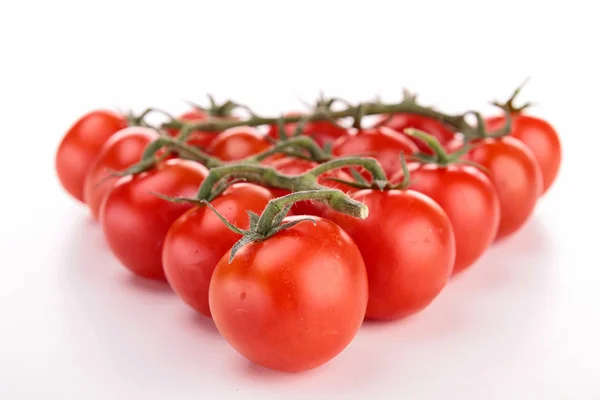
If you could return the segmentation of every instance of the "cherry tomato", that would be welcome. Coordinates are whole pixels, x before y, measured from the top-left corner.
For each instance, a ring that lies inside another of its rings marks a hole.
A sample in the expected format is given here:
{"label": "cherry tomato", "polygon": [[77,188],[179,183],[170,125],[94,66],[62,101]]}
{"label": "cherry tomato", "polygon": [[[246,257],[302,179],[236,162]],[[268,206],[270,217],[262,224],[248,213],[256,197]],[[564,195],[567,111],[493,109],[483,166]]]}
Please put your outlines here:
{"label": "cherry tomato", "polygon": [[500,202],[501,217],[496,240],[501,239],[515,232],[528,220],[534,209],[538,198],[541,194],[543,186],[540,168],[530,150],[520,141],[511,137],[504,137],[500,139],[485,139],[473,143],[473,148],[465,157],[487,169],[487,173],[496,189]]}
{"label": "cherry tomato", "polygon": [[139,162],[144,151],[147,145],[159,137],[158,133],[153,129],[142,127],[130,127],[121,130],[110,138],[108,140],[102,148],[97,158],[89,170],[84,183],[84,199],[90,208],[92,214],[95,219],[99,219],[99,212],[103,199],[110,190],[119,177],[115,176],[110,177],[111,171],[121,171]]}
{"label": "cherry tomato", "polygon": [[[348,129],[337,125],[329,121],[312,121],[305,124],[302,134],[311,137],[321,147],[328,143],[332,143],[337,139],[348,135]],[[273,125],[269,127],[268,135],[275,140],[279,140],[279,125]],[[287,137],[293,135],[297,126],[297,123],[288,123],[283,127]],[[304,114],[300,112],[291,112],[286,114],[286,116],[301,116]]]}
{"label": "cherry tomato", "polygon": [[419,311],[429,305],[441,291],[450,277],[455,259],[455,241],[451,222],[441,207],[430,198],[413,190],[402,190],[379,191],[368,189],[353,193],[351,197],[365,204],[369,209],[369,215],[364,221],[328,209],[325,213],[324,217],[336,223],[350,235],[357,245],[364,259],[369,280],[369,296],[366,317],[371,319],[388,320],[403,318]]}
{"label": "cherry tomato", "polygon": [[[210,280],[214,269],[221,258],[239,239],[239,235],[229,230],[209,207],[196,207],[187,212],[177,219],[170,228],[164,243],[162,255],[163,265],[168,282],[175,292],[190,306],[207,317],[211,317],[208,301],[208,293]],[[272,196],[268,189],[250,183],[236,183],[225,190],[223,194],[212,201],[211,205],[223,216],[234,225],[242,229],[249,229],[248,210],[260,215]]]}
{"label": "cherry tomato", "polygon": [[[545,193],[555,180],[560,168],[562,156],[561,143],[558,135],[554,128],[547,122],[542,119],[520,113],[516,113],[512,115],[512,129],[510,136],[517,138],[525,144],[533,154],[541,170],[543,185],[542,193]],[[489,130],[493,130],[500,129],[505,123],[505,116],[498,116],[490,118],[486,121]]]}
{"label": "cherry tomato", "polygon": [[[388,177],[400,170],[401,170],[401,153],[408,155],[416,153],[419,149],[408,138],[387,127],[361,129],[354,135],[340,138],[333,143],[332,154],[337,157],[354,155],[359,156],[372,157],[378,160]],[[366,177],[370,177],[370,174],[363,170],[360,171]]]}
{"label": "cherry tomato", "polygon": [[[414,163],[411,167],[411,189],[425,194],[438,203],[447,214],[452,224],[456,243],[456,256],[453,273],[457,273],[465,269],[474,263],[492,243],[497,233],[500,219],[500,203],[493,184],[487,176],[475,167],[457,164],[444,167],[433,164],[419,165]],[[399,181],[397,177],[391,181]]]}
{"label": "cherry tomato", "polygon": [[[195,130],[188,137],[186,142],[191,145],[205,150],[220,132],[216,132]],[[199,109],[193,109],[179,116],[179,120],[190,122],[199,122],[209,118],[218,118],[216,117],[211,117],[205,112]],[[172,136],[176,136],[179,132],[178,129],[169,128],[165,130]]]}
{"label": "cherry tomato", "polygon": [[67,131],[58,148],[55,158],[55,166],[60,183],[69,194],[78,200],[84,202],[84,182],[86,174],[93,163],[105,142],[114,134],[128,125],[125,117],[109,111],[97,110],[84,115]]}
{"label": "cherry tomato", "polygon": [[[241,354],[256,364],[279,371],[300,371],[314,368],[327,362],[341,352],[355,336],[364,318],[368,292],[367,275],[361,254],[352,240],[340,227],[325,219],[314,217],[316,225],[307,220],[278,233],[264,241],[251,243],[241,248],[229,265],[229,251],[225,254],[218,264],[213,274],[209,290],[210,309],[217,328],[227,341]],[[301,217],[287,217],[283,222],[289,222]]]}
{"label": "cherry tomato", "polygon": [[260,133],[257,129],[249,127],[238,127],[228,129],[219,134],[208,148],[208,152],[213,155],[224,161],[237,161],[261,152],[268,149],[271,145],[264,135]]}
{"label": "cherry tomato", "polygon": [[404,130],[408,128],[418,129],[436,137],[443,145],[454,138],[455,133],[438,120],[417,114],[405,113],[398,113],[391,116],[383,115],[380,118],[376,126],[387,126],[411,140],[417,146],[419,151],[428,154],[433,154],[431,148],[421,140],[404,134]]}
{"label": "cherry tomato", "polygon": [[161,257],[163,241],[172,223],[181,215],[193,206],[187,203],[176,203],[159,198],[155,193],[173,197],[193,197],[209,171],[205,167],[192,161],[179,159],[171,159],[160,163],[153,169],[133,177],[129,176],[119,179],[105,198],[100,211],[100,220],[104,235],[112,251],[125,267],[141,277],[158,280],[165,280]]}
{"label": "cherry tomato", "polygon": [[[311,161],[288,157],[273,162],[271,166],[276,169],[281,173],[287,175],[299,175],[319,165]],[[346,193],[353,191],[353,187],[328,179],[333,178],[342,179],[346,181],[353,181],[352,177],[348,175],[338,168],[337,170],[330,171],[319,176],[317,180],[318,183],[329,188],[338,189]],[[312,215],[321,216],[328,206],[322,202],[316,201],[301,201],[294,204],[291,211],[295,215]],[[286,190],[277,188],[269,188],[275,197],[280,197],[292,193]]]}

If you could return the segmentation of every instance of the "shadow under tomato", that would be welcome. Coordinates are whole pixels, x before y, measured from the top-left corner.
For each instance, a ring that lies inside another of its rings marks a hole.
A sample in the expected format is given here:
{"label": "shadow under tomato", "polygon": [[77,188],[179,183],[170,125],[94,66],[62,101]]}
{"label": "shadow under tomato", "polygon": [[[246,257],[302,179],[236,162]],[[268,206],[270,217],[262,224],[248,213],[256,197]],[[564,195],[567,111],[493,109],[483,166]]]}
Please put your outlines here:
{"label": "shadow under tomato", "polygon": [[[59,263],[58,289],[61,297],[61,325],[65,332],[65,338],[73,337],[73,354],[86,362],[89,353],[101,358],[108,368],[138,370],[156,370],[167,375],[179,373],[190,375],[192,379],[197,379],[193,371],[199,374],[208,373],[231,374],[223,365],[222,354],[231,350],[216,328],[212,320],[193,311],[178,298],[166,283],[147,280],[137,277],[121,266],[105,245],[99,227],[84,218],[73,218],[64,248],[60,250]],[[163,371],[162,364],[169,367]]]}
{"label": "shadow under tomato", "polygon": [[337,356],[321,366],[308,370],[299,372],[282,372],[263,367],[252,362],[237,353],[227,362],[235,374],[250,382],[254,385],[259,384],[274,390],[301,390],[303,396],[317,398],[335,398],[343,394],[349,395],[357,392],[368,391],[379,377],[377,370],[383,353],[378,354],[371,351],[368,338],[364,337],[363,332],[359,332],[350,345]]}
{"label": "shadow under tomato", "polygon": [[460,285],[466,290],[471,290],[484,293],[491,291],[514,290],[520,287],[524,290],[533,290],[542,283],[551,272],[550,268],[554,262],[554,240],[540,218],[534,215],[522,229],[514,234],[492,245],[476,263],[450,280],[450,284]]}
{"label": "shadow under tomato", "polygon": [[210,318],[200,314],[185,305],[184,306],[189,309],[184,310],[186,315],[181,317],[185,323],[189,325],[191,328],[196,329],[206,334],[223,338],[222,337],[215,324],[213,320]]}
{"label": "shadow under tomato", "polygon": [[547,251],[552,247],[553,239],[550,234],[548,228],[544,225],[544,221],[535,213],[525,224],[520,230],[492,245],[492,249],[501,249],[508,254],[518,257],[523,255],[540,254]]}
{"label": "shadow under tomato", "polygon": [[153,294],[163,295],[166,294],[173,294],[173,291],[166,281],[162,281],[146,279],[137,276],[133,274],[130,274],[120,281],[124,284],[123,285],[131,288],[137,290]]}
{"label": "shadow under tomato", "polygon": [[[445,288],[429,305],[419,312],[403,319],[392,321],[365,320],[362,330],[384,341],[391,337],[397,337],[399,342],[417,343],[440,342],[453,337],[458,340],[482,329],[491,329],[493,335],[510,334],[516,325],[524,330],[535,324],[537,311],[548,298],[556,270],[553,252],[553,239],[540,219],[534,216],[521,231],[490,248],[479,261],[466,270],[451,278]],[[503,316],[504,324],[500,318],[490,318],[494,311]]]}

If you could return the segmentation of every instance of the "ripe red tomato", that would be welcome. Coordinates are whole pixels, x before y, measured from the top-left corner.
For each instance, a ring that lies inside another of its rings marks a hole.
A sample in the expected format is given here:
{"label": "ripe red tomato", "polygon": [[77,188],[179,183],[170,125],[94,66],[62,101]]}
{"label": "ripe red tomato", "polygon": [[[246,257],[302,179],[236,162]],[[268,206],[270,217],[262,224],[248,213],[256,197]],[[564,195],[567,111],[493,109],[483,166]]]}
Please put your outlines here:
{"label": "ripe red tomato", "polygon": [[114,184],[120,178],[116,176],[109,177],[111,171],[120,171],[132,166],[141,160],[141,157],[147,145],[159,137],[158,133],[153,129],[142,127],[129,127],[122,130],[110,137],[101,150],[97,158],[89,170],[84,183],[84,199],[90,208],[92,214],[95,219],[99,219],[99,212],[103,200]]}
{"label": "ripe red tomato", "polygon": [[[208,293],[210,280],[214,269],[221,258],[239,239],[239,235],[229,230],[209,207],[196,207],[185,213],[175,221],[169,230],[164,243],[162,255],[163,265],[168,282],[175,292],[190,306],[207,317],[211,317],[208,301]],[[260,186],[248,183],[236,183],[225,190],[223,194],[212,201],[211,205],[223,216],[240,229],[249,229],[249,222],[248,210],[260,215],[272,196],[269,190]]]}
{"label": "ripe red tomato", "polygon": [[328,209],[323,216],[336,223],[350,235],[357,245],[364,259],[369,280],[369,295],[366,318],[385,320],[402,318],[417,312],[430,304],[443,288],[450,277],[455,259],[455,241],[451,222],[441,207],[430,198],[421,193],[410,190],[377,191],[369,189],[353,193],[351,197],[365,204],[369,209],[369,215],[364,221]]}
{"label": "ripe red tomato", "polygon": [[534,209],[538,198],[541,194],[543,186],[541,171],[531,151],[520,141],[511,137],[505,137],[498,139],[485,139],[473,143],[473,148],[465,157],[486,168],[500,200],[501,217],[496,240],[501,239],[515,232],[528,220]]}
{"label": "ripe red tomato", "polygon": [[[220,132],[194,130],[187,138],[186,142],[192,146],[205,149],[210,145]],[[219,118],[217,117],[211,117],[205,112],[199,109],[193,109],[179,116],[179,120],[190,122],[199,122],[209,118]],[[174,137],[179,133],[178,129],[169,128],[165,131]]]}
{"label": "ripe red tomato", "polygon": [[[372,157],[378,160],[384,170],[389,177],[401,169],[401,153],[408,155],[415,154],[418,150],[415,144],[411,142],[408,138],[387,127],[360,129],[355,135],[343,137],[334,142],[332,150],[332,154],[337,157],[354,155],[359,156]],[[360,172],[366,177],[370,177],[370,174],[363,170]]]}
{"label": "ripe red tomato", "polygon": [[219,134],[215,140],[211,144],[208,148],[208,152],[213,155],[224,161],[237,161],[261,152],[268,149],[271,145],[264,135],[254,128],[250,127],[237,127],[228,129]]}
{"label": "ripe red tomato", "polygon": [[[299,158],[286,157],[273,162],[271,166],[283,174],[288,175],[299,175],[310,170],[319,164],[308,160],[297,159]],[[338,168],[337,170],[330,171],[319,176],[317,180],[318,183],[329,188],[338,189],[346,193],[353,191],[353,187],[328,179],[333,178],[342,179],[348,181],[353,181],[352,177],[348,175]],[[312,215],[321,216],[328,206],[322,202],[316,201],[301,201],[295,203],[292,207],[291,212],[295,215]],[[275,197],[282,197],[292,192],[283,189],[275,188],[269,188]]]}
{"label": "ripe red tomato", "polygon": [[96,110],[82,116],[67,132],[63,138],[57,150],[55,158],[55,167],[60,183],[69,194],[78,200],[84,202],[84,182],[86,174],[106,141],[114,134],[128,125],[124,116],[106,110]]}
{"label": "ripe red tomato", "polygon": [[[465,269],[474,263],[492,243],[497,233],[500,219],[500,203],[495,189],[489,178],[482,172],[475,167],[457,164],[444,167],[433,164],[419,165],[412,165],[410,175],[412,183],[410,188],[429,196],[441,206],[448,216],[452,224],[456,243],[456,257],[452,273],[457,273]],[[399,177],[391,180],[398,181]]]}
{"label": "ripe red tomato", "polygon": [[163,241],[171,225],[178,217],[191,208],[192,204],[171,202],[160,198],[153,193],[174,197],[193,197],[209,171],[205,167],[192,161],[179,159],[171,159],[160,163],[153,169],[135,176],[129,176],[119,179],[105,198],[100,211],[100,219],[104,235],[112,251],[125,267],[141,277],[158,280],[165,280],[161,257]]}
{"label": "ripe red tomato", "polygon": [[[337,139],[348,135],[348,129],[337,125],[329,121],[312,121],[305,124],[302,134],[311,137],[321,147],[328,143],[332,143]],[[279,125],[271,125],[268,131],[268,135],[275,140],[279,140]],[[287,137],[293,135],[298,123],[288,123],[283,127]],[[301,116],[304,114],[300,112],[291,112],[284,115],[286,116]]]}
{"label": "ripe red tomato", "polygon": [[[350,237],[339,227],[330,221],[315,216],[316,226],[307,220],[278,233],[264,241],[251,243],[241,248],[229,265],[229,251],[224,255],[214,271],[209,290],[209,304],[214,321],[220,333],[237,351],[256,364],[279,371],[300,371],[314,368],[327,362],[341,352],[355,336],[364,318],[368,292],[367,276],[360,252]],[[283,222],[289,222],[300,217],[287,217]]]}
{"label": "ripe red tomato", "polygon": [[[517,138],[525,144],[533,154],[541,170],[543,183],[542,193],[545,193],[555,180],[561,164],[562,153],[560,140],[556,131],[549,123],[542,119],[520,113],[512,114],[512,129],[510,136]],[[505,125],[505,116],[496,116],[498,117],[489,118],[486,122],[488,130],[494,130],[499,129]]]}
{"label": "ripe red tomato", "polygon": [[420,130],[432,135],[440,141],[443,145],[454,138],[455,133],[438,120],[417,114],[403,113],[397,113],[390,117],[386,115],[381,116],[376,126],[387,126],[398,132],[416,144],[419,151],[428,154],[433,154],[431,148],[421,140],[415,137],[411,137],[404,134],[404,130],[408,128],[412,128]]}

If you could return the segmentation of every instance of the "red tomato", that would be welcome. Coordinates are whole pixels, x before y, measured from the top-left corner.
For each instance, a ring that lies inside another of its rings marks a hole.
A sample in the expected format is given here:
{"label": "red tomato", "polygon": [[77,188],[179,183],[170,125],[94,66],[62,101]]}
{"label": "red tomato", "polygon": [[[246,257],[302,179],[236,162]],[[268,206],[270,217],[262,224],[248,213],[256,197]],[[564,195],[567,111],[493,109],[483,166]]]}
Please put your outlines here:
{"label": "red tomato", "polygon": [[381,116],[376,126],[385,126],[389,127],[403,135],[416,144],[420,152],[428,154],[434,154],[429,146],[421,140],[404,134],[404,130],[408,128],[418,129],[436,137],[442,144],[446,143],[454,138],[455,133],[438,120],[428,117],[416,114],[404,113],[398,113],[391,117],[384,115]]}
{"label": "red tomato", "polygon": [[[195,130],[188,136],[187,143],[195,147],[206,149],[217,136],[220,132],[205,131]],[[179,116],[179,120],[190,122],[200,122],[210,117],[209,115],[205,112],[199,109],[193,109]],[[165,130],[173,137],[179,133],[178,129],[169,128]],[[211,117],[212,118],[218,118],[216,117]]]}
{"label": "red tomato", "polygon": [[150,128],[140,127],[130,127],[122,130],[111,137],[105,144],[101,150],[97,158],[89,170],[84,183],[84,199],[90,208],[92,214],[95,219],[99,219],[99,212],[103,200],[114,184],[120,178],[116,176],[109,177],[111,171],[120,171],[132,166],[141,160],[141,157],[147,145],[159,137],[158,133],[154,130]]}
{"label": "red tomato", "polygon": [[[275,161],[271,166],[276,169],[281,173],[287,175],[299,175],[319,165],[311,161],[288,157]],[[318,183],[329,188],[338,189],[346,193],[354,190],[353,187],[328,179],[333,178],[342,179],[348,181],[353,181],[352,177],[348,175],[338,168],[337,170],[330,171],[319,176],[317,180]],[[294,203],[291,211],[295,215],[314,215],[321,216],[328,206],[322,202],[316,201],[302,201]],[[280,197],[288,194],[292,192],[283,189],[271,188],[274,197]]]}
{"label": "red tomato", "polygon": [[215,140],[211,144],[208,148],[208,152],[213,155],[224,161],[237,161],[261,152],[268,149],[271,145],[264,135],[260,133],[257,129],[250,127],[238,127],[228,129],[219,134]]}
{"label": "red tomato", "polygon": [[[456,256],[453,273],[457,273],[465,269],[474,263],[492,243],[497,233],[500,219],[500,203],[494,187],[489,178],[482,172],[475,167],[457,164],[444,167],[433,164],[412,166],[410,175],[412,183],[410,188],[429,196],[441,206],[448,216],[452,224],[456,243]],[[391,181],[400,180],[396,178]]]}
{"label": "red tomato", "polygon": [[[268,136],[275,140],[280,140],[279,128],[279,124],[274,125],[270,125],[267,132]],[[287,123],[283,126],[287,137],[290,137],[294,132],[297,126],[297,123]],[[301,116],[305,114],[301,112],[289,112],[284,114],[285,117]],[[306,129],[306,124],[305,127]]]}
{"label": "red tomato", "polygon": [[83,116],[67,131],[58,148],[55,158],[55,166],[59,180],[64,189],[77,200],[84,201],[84,181],[88,170],[98,155],[103,145],[113,134],[127,126],[127,122],[124,116],[106,110],[96,110]]}
{"label": "red tomato", "polygon": [[[305,124],[302,134],[313,138],[317,144],[322,147],[327,143],[331,143],[340,137],[347,136],[348,134],[348,130],[329,121],[312,121]],[[268,131],[268,135],[275,140],[279,140],[279,125],[271,125]],[[287,137],[293,135],[297,126],[297,123],[288,123],[283,127]],[[300,112],[291,112],[284,115],[286,116],[300,116],[304,114]]]}
{"label": "red tomato", "polygon": [[179,159],[171,159],[160,163],[153,169],[135,176],[124,177],[117,181],[112,189],[106,196],[100,211],[100,219],[104,234],[110,248],[123,265],[139,276],[150,279],[165,280],[161,257],[163,241],[171,225],[178,217],[191,208],[192,204],[171,202],[160,198],[153,193],[174,197],[193,197],[209,171],[205,167],[192,161]]}
{"label": "red tomato", "polygon": [[[525,144],[533,154],[541,170],[543,185],[542,193],[545,193],[555,180],[561,164],[562,153],[560,140],[556,131],[550,124],[542,119],[520,113],[512,114],[512,129],[510,136],[517,138]],[[498,116],[486,120],[488,130],[494,130],[502,128],[505,123],[505,116]]]}
{"label": "red tomato", "polygon": [[[355,155],[358,156],[372,157],[378,160],[388,177],[401,169],[401,153],[408,155],[415,154],[418,150],[415,144],[411,142],[408,138],[387,127],[361,129],[354,135],[341,138],[334,142],[332,150],[333,155],[338,157]],[[365,171],[361,171],[366,178],[371,176]]]}
{"label": "red tomato", "polygon": [[366,317],[371,319],[388,320],[406,317],[426,307],[441,291],[450,277],[455,259],[455,241],[451,222],[441,207],[430,198],[421,193],[410,190],[377,191],[368,189],[353,193],[351,197],[365,204],[369,209],[369,215],[364,221],[328,209],[323,216],[336,223],[350,235],[357,245],[364,259],[369,280],[369,295]]}
{"label": "red tomato", "polygon": [[496,240],[503,238],[515,232],[527,221],[534,209],[538,198],[541,194],[543,186],[540,168],[530,150],[520,141],[511,137],[505,137],[500,139],[486,139],[473,143],[474,147],[465,157],[487,169],[492,182],[496,189],[500,202],[501,218]]}
{"label": "red tomato", "polygon": [[[208,301],[208,294],[210,279],[217,264],[221,258],[239,239],[239,235],[229,230],[209,207],[196,207],[185,213],[175,221],[169,230],[164,243],[162,255],[163,265],[168,282],[175,292],[190,306],[207,317],[211,317]],[[248,210],[260,215],[272,196],[268,189],[249,183],[237,183],[227,188],[224,193],[212,201],[211,205],[230,222],[241,229],[249,229]]]}
{"label": "red tomato", "polygon": [[[255,242],[242,247],[229,265],[229,251],[225,254],[215,269],[209,288],[209,304],[214,321],[220,333],[237,351],[256,364],[279,371],[300,371],[314,368],[327,362],[341,352],[355,336],[364,318],[368,292],[367,276],[360,252],[350,237],[339,227],[330,221],[315,216],[316,226],[309,221],[304,221],[261,242]],[[287,217],[283,222],[289,222],[300,217]]]}

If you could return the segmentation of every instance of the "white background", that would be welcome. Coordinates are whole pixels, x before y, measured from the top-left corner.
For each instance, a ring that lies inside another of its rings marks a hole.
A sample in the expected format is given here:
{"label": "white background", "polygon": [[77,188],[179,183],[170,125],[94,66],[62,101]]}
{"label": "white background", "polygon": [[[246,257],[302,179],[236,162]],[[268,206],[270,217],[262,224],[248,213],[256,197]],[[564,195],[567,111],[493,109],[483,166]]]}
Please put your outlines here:
{"label": "white background", "polygon": [[[1,118],[0,277],[0,400],[163,399],[391,399],[536,399],[551,400],[600,399],[600,264],[598,260],[598,196],[591,191],[597,187],[599,61],[597,55],[598,24],[593,2],[479,1],[368,1],[364,2],[286,1],[173,1],[156,3],[125,1],[22,1],[4,1],[0,6],[0,112]],[[280,374],[251,365],[222,340],[210,321],[195,315],[164,286],[134,279],[114,260],[85,209],[62,192],[53,171],[53,153],[64,131],[83,113],[98,107],[142,108],[151,104],[183,112],[186,99],[202,102],[207,92],[253,105],[260,112],[273,113],[299,107],[298,99],[314,100],[320,90],[356,101],[380,95],[387,100],[399,99],[404,86],[421,93],[422,100],[451,112],[474,108],[491,112],[485,101],[504,97],[527,76],[533,77],[522,97],[540,104],[530,111],[551,120],[563,138],[564,164],[556,184],[540,203],[532,219],[520,233],[489,251],[477,265],[454,280],[429,309],[403,322],[365,325],[349,348],[327,366],[302,374]]]}

